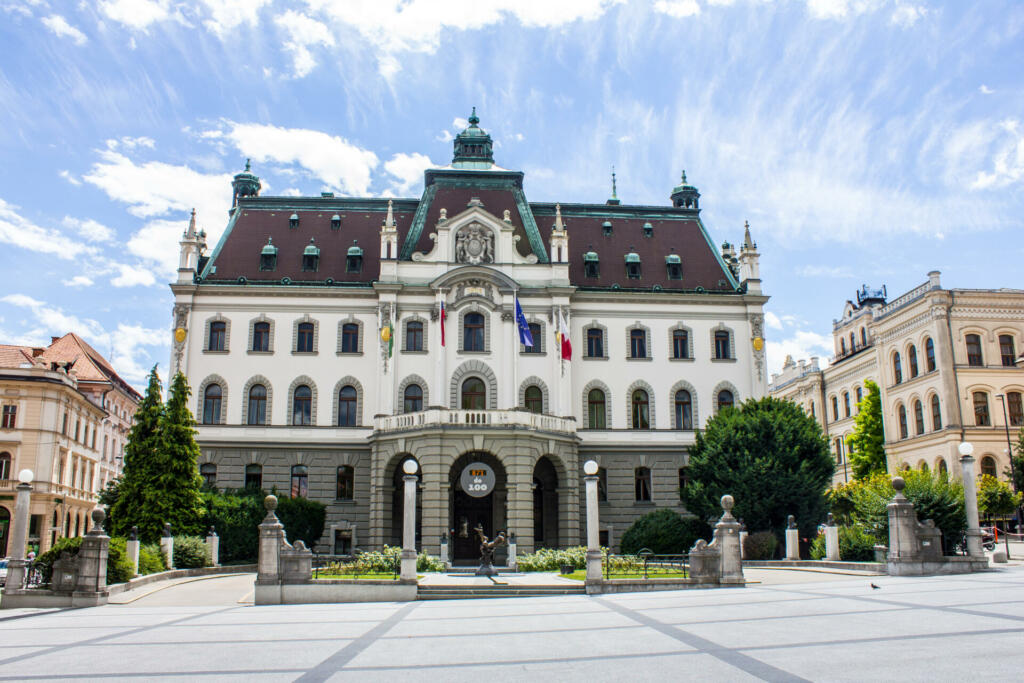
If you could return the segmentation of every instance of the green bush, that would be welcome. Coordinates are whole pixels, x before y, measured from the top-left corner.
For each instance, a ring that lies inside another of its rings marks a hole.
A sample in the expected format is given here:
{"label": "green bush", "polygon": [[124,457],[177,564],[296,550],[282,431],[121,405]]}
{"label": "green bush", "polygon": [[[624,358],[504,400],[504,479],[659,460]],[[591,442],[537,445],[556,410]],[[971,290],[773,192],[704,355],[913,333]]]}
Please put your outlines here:
{"label": "green bush", "polygon": [[[351,572],[355,574],[376,573],[393,573],[400,568],[401,547],[385,545],[381,551],[370,551],[359,554]],[[417,572],[444,571],[444,566],[438,557],[428,555],[424,550],[417,555]]]}
{"label": "green bush", "polygon": [[258,553],[258,526],[267,513],[262,502],[266,493],[257,489],[245,489],[237,491],[226,491],[222,493],[206,492],[203,495],[206,512],[205,524],[207,528],[214,527],[219,537],[219,559],[222,564],[249,563],[256,562]]}
{"label": "green bush", "polygon": [[204,538],[197,536],[174,536],[173,553],[174,567],[179,569],[198,568],[209,566],[210,562]]}
{"label": "green bush", "polygon": [[698,539],[710,540],[711,536],[711,527],[705,522],[694,517],[684,518],[677,512],[669,508],[663,508],[649,513],[638,519],[626,530],[621,539],[620,547],[622,554],[634,554],[645,548],[656,554],[680,554],[688,552]]}
{"label": "green bush", "polygon": [[106,583],[109,584],[121,583],[126,582],[134,578],[133,570],[131,561],[127,554],[126,539],[122,538],[111,538],[108,547],[107,572]]}
{"label": "green bush", "polygon": [[140,546],[139,553],[139,575],[145,575],[162,572],[168,570],[162,550],[158,544],[147,544]]}
{"label": "green bush", "polygon": [[[878,541],[874,536],[859,527],[840,526],[839,532],[840,560],[853,562],[874,561],[874,547]],[[810,558],[820,560],[826,557],[826,548],[825,535],[821,534],[813,540],[810,549]]]}
{"label": "green bush", "polygon": [[779,543],[774,533],[767,531],[753,533],[748,534],[745,540],[743,550],[744,559],[751,560],[774,560]]}
{"label": "green bush", "polygon": [[[107,584],[122,583],[132,578],[132,567],[126,551],[126,541],[122,538],[113,538],[109,545],[107,564]],[[51,549],[36,558],[35,563],[41,573],[43,583],[50,583],[52,579],[53,564],[63,552],[67,552],[72,556],[78,556],[83,540],[82,536],[74,538],[60,538]]]}
{"label": "green bush", "polygon": [[[320,539],[323,533],[326,517],[326,506],[319,502],[300,497],[292,498],[280,496],[276,513],[284,527],[288,542],[293,544],[298,540],[302,540],[308,548],[312,548]],[[262,508],[262,497],[259,502]]]}
{"label": "green bush", "polygon": [[577,546],[564,549],[551,549],[543,548],[531,554],[518,555],[516,559],[518,570],[524,572],[551,571],[560,571],[561,567],[565,565],[571,566],[575,569],[585,569],[586,553],[586,546]]}

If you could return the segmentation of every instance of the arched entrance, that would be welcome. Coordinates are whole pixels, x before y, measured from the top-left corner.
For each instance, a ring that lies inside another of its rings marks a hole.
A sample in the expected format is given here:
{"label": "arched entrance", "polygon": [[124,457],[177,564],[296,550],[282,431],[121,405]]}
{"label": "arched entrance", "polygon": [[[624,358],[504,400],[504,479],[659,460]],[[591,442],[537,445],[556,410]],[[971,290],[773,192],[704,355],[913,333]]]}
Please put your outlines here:
{"label": "arched entrance", "polygon": [[[391,514],[390,537],[386,544],[397,547],[402,547],[403,541],[404,487],[404,475],[403,465],[406,460],[417,460],[414,456],[407,454],[401,454],[392,459],[388,466],[391,471],[392,491],[390,510]],[[418,479],[415,530],[415,549],[421,549],[422,507],[422,496],[421,492],[422,470],[418,468],[416,475]]]}
{"label": "arched entrance", "polygon": [[[489,453],[476,451],[464,454],[457,459],[450,469],[450,509],[449,522],[453,563],[474,564],[480,557],[478,538],[474,530],[478,524],[482,527],[485,535],[490,538],[507,529],[507,480],[504,467],[498,459]],[[461,481],[463,470],[475,463],[483,463],[493,471],[495,478],[493,490],[483,496],[474,496],[464,490]],[[495,554],[495,562],[505,563],[508,551],[502,546]]]}
{"label": "arched entrance", "polygon": [[0,558],[7,556],[7,549],[11,518],[10,512],[4,507],[0,505]]}
{"label": "arched entrance", "polygon": [[534,548],[559,548],[558,528],[559,524],[558,505],[559,500],[557,471],[551,460],[546,455],[538,459],[533,472],[533,508],[534,530]]}

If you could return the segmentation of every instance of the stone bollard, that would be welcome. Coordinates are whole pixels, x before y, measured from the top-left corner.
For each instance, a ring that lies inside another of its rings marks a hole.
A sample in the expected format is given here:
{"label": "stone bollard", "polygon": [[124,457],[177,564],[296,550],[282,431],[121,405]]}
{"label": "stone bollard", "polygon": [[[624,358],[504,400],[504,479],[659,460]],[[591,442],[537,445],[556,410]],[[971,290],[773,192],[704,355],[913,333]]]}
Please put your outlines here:
{"label": "stone bollard", "polygon": [[586,581],[599,581],[602,577],[602,569],[601,565],[602,557],[599,540],[599,530],[598,475],[599,467],[595,460],[589,460],[584,464],[586,509],[587,546],[586,557]]}
{"label": "stone bollard", "polygon": [[404,500],[403,511],[403,547],[401,553],[400,579],[405,580],[416,580],[417,557],[415,547],[416,488],[418,480],[415,475],[418,469],[418,463],[410,458],[403,463]]}
{"label": "stone bollard", "polygon": [[165,558],[168,569],[174,569],[173,552],[174,540],[172,532],[172,528],[170,523],[165,523],[162,537],[160,543],[161,551]]}
{"label": "stone bollard", "polygon": [[721,563],[720,550],[715,546],[716,540],[710,545],[702,539],[698,539],[693,547],[689,551],[688,555],[689,571],[690,578],[701,584],[714,584],[719,582],[721,578]]}
{"label": "stone bollard", "polygon": [[91,511],[92,529],[83,537],[78,556],[78,571],[75,591],[80,592],[107,595],[107,562],[110,538],[105,534],[102,525],[106,515],[102,508],[98,507]]}
{"label": "stone bollard", "polygon": [[748,532],[743,519],[741,518],[739,519],[740,527],[739,535],[740,543],[740,547],[741,559],[745,559],[745,544]]}
{"label": "stone bollard", "polygon": [[507,568],[513,572],[517,571],[517,540],[514,532],[509,533],[508,550]]}
{"label": "stone bollard", "polygon": [[738,584],[743,585],[745,581],[742,566],[742,558],[740,538],[740,524],[731,513],[735,501],[731,495],[722,495],[721,503],[724,513],[715,527],[714,536],[714,543],[718,546],[720,564],[719,571],[719,583],[724,584]]}
{"label": "stone bollard", "polygon": [[799,549],[799,530],[796,525],[795,518],[793,515],[789,515],[787,521],[787,528],[785,532],[786,551],[786,555],[785,559],[791,561],[796,561],[800,560]]}
{"label": "stone bollard", "polygon": [[216,567],[220,566],[219,561],[219,538],[213,526],[211,526],[208,531],[205,541],[207,552],[211,565],[211,566]]}
{"label": "stone bollard", "polygon": [[826,560],[831,561],[840,561],[839,536],[839,531],[835,523],[832,513],[829,512],[825,528]]}
{"label": "stone bollard", "polygon": [[440,538],[440,561],[446,570],[450,568],[449,559],[449,541],[447,532],[443,532]]}
{"label": "stone bollard", "polygon": [[4,591],[23,589],[27,573],[27,562],[25,558],[30,515],[31,491],[31,483],[34,478],[34,473],[30,470],[24,469],[19,474],[19,484],[16,489],[15,513],[8,548],[9,556],[8,573],[5,583]]}
{"label": "stone bollard", "polygon": [[283,526],[276,516],[277,498],[273,495],[267,495],[263,501],[267,514],[259,526],[258,558],[257,563],[257,576],[255,584],[255,605],[273,604],[280,604],[282,599],[280,581],[282,577],[281,550],[285,543],[285,535]]}
{"label": "stone bollard", "polygon": [[126,549],[129,559],[132,564],[132,568],[133,576],[139,576],[139,570],[140,541],[138,539],[138,530],[137,526],[133,526],[126,544]]}
{"label": "stone bollard", "polygon": [[967,519],[966,542],[968,555],[975,557],[985,557],[981,541],[981,534],[977,502],[977,494],[974,468],[973,445],[968,442],[962,442],[958,448],[961,455],[962,479],[964,493],[965,511]]}

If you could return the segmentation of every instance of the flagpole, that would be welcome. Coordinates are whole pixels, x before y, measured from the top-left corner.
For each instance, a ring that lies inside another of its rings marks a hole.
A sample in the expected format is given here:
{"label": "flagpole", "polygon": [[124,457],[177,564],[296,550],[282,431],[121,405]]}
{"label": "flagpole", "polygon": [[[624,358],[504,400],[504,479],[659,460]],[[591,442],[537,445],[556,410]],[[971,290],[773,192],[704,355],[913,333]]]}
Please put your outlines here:
{"label": "flagpole", "polygon": [[516,308],[518,304],[518,289],[514,289],[514,294],[513,309],[511,313],[513,322],[512,326],[513,338],[513,379],[512,383],[513,393],[513,407],[518,409],[518,391],[519,387],[518,376],[519,348],[520,343],[519,334],[519,326],[516,317]]}

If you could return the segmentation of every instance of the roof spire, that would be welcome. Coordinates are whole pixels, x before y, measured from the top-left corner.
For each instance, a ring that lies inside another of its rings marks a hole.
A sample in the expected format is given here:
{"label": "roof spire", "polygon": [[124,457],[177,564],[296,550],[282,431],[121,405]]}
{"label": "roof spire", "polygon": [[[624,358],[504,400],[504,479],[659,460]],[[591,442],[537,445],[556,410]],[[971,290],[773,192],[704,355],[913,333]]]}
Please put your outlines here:
{"label": "roof spire", "polygon": [[475,106],[472,107],[472,112],[469,118],[468,117],[468,122],[472,127],[476,127],[479,122],[479,118],[476,113]]}
{"label": "roof spire", "polygon": [[684,168],[681,173],[681,184],[686,186],[687,182],[686,173]]}
{"label": "roof spire", "polygon": [[251,166],[250,162],[251,160],[252,159],[248,158],[246,159],[245,170],[247,172],[251,171]]}
{"label": "roof spire", "polygon": [[560,204],[556,204],[556,210],[555,223],[553,227],[555,231],[565,231],[565,226],[562,217],[560,209]]}
{"label": "roof spire", "polygon": [[749,222],[745,220],[744,248],[751,249],[756,248],[756,246],[753,242],[751,236]]}
{"label": "roof spire", "polygon": [[196,226],[196,212],[195,208],[192,208],[191,213],[190,222],[186,233],[186,237],[190,239],[194,239],[197,235]]}
{"label": "roof spire", "polygon": [[396,227],[395,221],[393,213],[393,201],[389,198],[387,213],[385,223],[385,228],[390,229],[395,229]]}
{"label": "roof spire", "polygon": [[619,205],[620,201],[617,196],[617,186],[615,168],[613,164],[612,169],[611,177],[612,183],[612,193],[611,198],[608,199],[606,203],[608,205]]}

